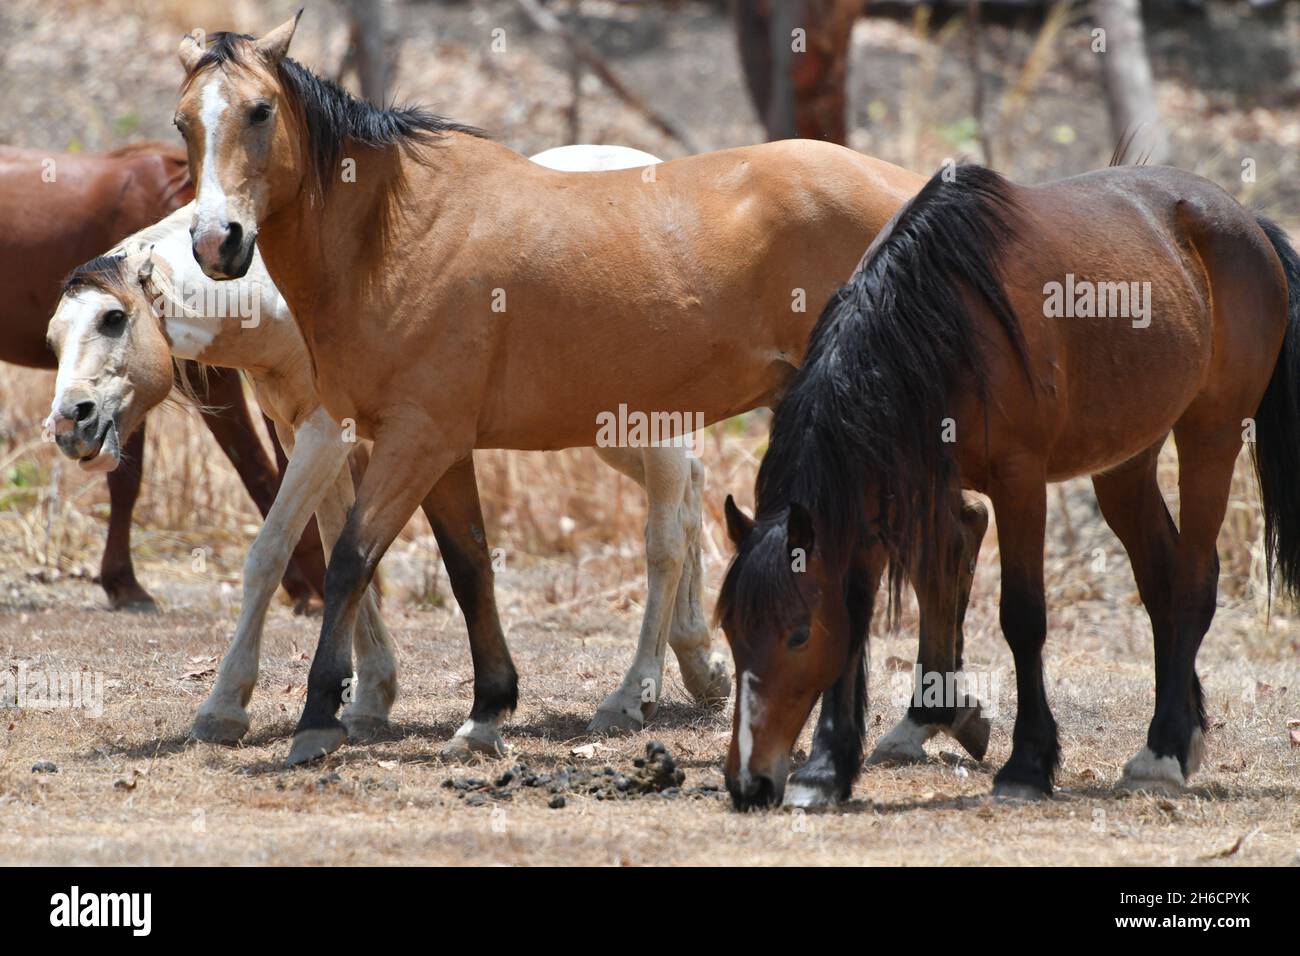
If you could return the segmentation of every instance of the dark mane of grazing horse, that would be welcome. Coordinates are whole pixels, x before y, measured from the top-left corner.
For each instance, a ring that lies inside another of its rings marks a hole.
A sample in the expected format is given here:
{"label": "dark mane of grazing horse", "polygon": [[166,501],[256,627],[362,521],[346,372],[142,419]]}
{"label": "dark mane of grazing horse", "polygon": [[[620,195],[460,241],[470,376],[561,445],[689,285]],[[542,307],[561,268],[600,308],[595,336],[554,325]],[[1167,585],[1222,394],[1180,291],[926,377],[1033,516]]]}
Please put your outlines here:
{"label": "dark mane of grazing horse", "polygon": [[999,262],[1015,230],[1017,211],[1005,179],[982,166],[960,166],[949,183],[937,173],[878,236],[852,279],[831,298],[815,326],[804,362],[774,416],[769,446],[756,482],[756,524],[727,573],[718,601],[718,618],[733,617],[743,634],[781,608],[798,605],[784,521],[792,504],[806,508],[813,516],[817,548],[837,567],[844,565],[876,510],[868,493],[878,493],[880,535],[892,553],[891,580],[896,594],[914,545],[926,549],[952,526],[948,479],[955,465],[950,446],[940,439],[953,385],[969,376],[982,391],[986,380],[980,340],[967,304],[972,294],[987,307],[1006,332],[1025,367],[1029,368],[1021,329],[1001,284]]}
{"label": "dark mane of grazing horse", "polygon": [[[338,165],[345,146],[353,142],[374,149],[402,143],[430,144],[452,131],[484,137],[482,130],[457,123],[416,105],[381,108],[356,97],[335,82],[323,77],[288,57],[282,57],[277,66],[279,80],[302,115],[307,134],[309,161],[318,195],[323,196],[329,184],[337,178]],[[210,66],[245,65],[248,57],[256,55],[253,36],[228,32],[210,34],[210,43],[185,80],[186,86],[196,74]]]}

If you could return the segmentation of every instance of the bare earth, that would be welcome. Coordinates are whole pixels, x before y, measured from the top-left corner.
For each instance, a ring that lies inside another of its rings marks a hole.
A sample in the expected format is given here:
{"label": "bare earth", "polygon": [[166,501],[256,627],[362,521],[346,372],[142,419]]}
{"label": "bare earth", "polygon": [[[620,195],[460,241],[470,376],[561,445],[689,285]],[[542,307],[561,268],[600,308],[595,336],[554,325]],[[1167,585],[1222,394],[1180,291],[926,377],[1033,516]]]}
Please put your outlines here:
{"label": "bare earth", "polygon": [[[992,774],[1008,754],[1014,691],[1009,655],[996,629],[996,543],[985,544],[968,639],[968,668],[997,680],[999,710],[989,756],[981,765],[956,756],[952,742],[934,741],[927,765],[866,771],[842,812],[734,814],[723,794],[720,766],[729,734],[730,711],[700,714],[690,703],[671,664],[667,698],[651,729],[637,736],[595,741],[583,735],[586,721],[629,657],[638,619],[637,593],[610,596],[597,567],[554,592],[572,566],[539,561],[500,576],[502,613],[522,677],[520,711],[509,728],[510,756],[469,767],[443,765],[434,755],[469,709],[471,674],[462,623],[452,611],[390,600],[385,611],[402,653],[396,740],[346,748],[319,765],[290,771],[281,767],[299,708],[318,624],[277,607],[272,614],[249,740],[237,750],[186,742],[187,728],[235,622],[229,587],[173,572],[179,561],[146,566],[146,579],[173,607],[151,618],[110,613],[89,581],[36,584],[11,563],[3,565],[0,658],[35,672],[100,671],[106,682],[102,717],[75,710],[0,710],[0,863],[131,864],[1164,864],[1300,864],[1300,751],[1289,740],[1288,722],[1297,719],[1297,630],[1275,616],[1268,632],[1245,608],[1223,607],[1199,660],[1212,722],[1205,767],[1184,796],[1119,795],[1111,789],[1124,762],[1142,744],[1153,701],[1149,630],[1122,557],[1107,573],[1056,574],[1047,661],[1049,692],[1061,730],[1064,758],[1056,799],[1033,806],[996,804],[988,798]],[[650,740],[663,741],[686,774],[678,793],[598,798],[563,784],[605,771],[628,774]],[[903,713],[890,696],[915,649],[909,617],[898,634],[874,639],[869,745]],[[528,767],[498,790],[497,779],[522,763]],[[55,763],[58,772],[33,773],[40,760]],[[565,806],[552,809],[553,788],[564,790]],[[523,787],[525,774],[552,776]]]}

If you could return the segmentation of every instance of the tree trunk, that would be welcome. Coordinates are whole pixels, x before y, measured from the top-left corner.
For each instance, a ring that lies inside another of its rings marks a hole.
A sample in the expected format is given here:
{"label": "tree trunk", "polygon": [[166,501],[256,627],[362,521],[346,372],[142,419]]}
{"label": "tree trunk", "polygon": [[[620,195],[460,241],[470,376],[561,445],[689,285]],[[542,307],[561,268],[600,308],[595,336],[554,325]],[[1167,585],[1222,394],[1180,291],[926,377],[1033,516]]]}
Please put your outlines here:
{"label": "tree trunk", "polygon": [[[1168,138],[1157,108],[1152,73],[1145,45],[1140,0],[1095,0],[1094,9],[1099,26],[1105,31],[1105,53],[1097,52],[1102,59],[1103,84],[1108,102],[1113,133],[1118,143],[1132,137],[1129,152],[1134,158],[1144,156],[1153,164],[1167,163],[1170,156]],[[1118,156],[1122,163],[1126,157]]]}
{"label": "tree trunk", "polygon": [[384,107],[388,81],[384,37],[384,19],[383,0],[349,0],[347,7],[355,56],[355,66],[363,97],[374,105]]}

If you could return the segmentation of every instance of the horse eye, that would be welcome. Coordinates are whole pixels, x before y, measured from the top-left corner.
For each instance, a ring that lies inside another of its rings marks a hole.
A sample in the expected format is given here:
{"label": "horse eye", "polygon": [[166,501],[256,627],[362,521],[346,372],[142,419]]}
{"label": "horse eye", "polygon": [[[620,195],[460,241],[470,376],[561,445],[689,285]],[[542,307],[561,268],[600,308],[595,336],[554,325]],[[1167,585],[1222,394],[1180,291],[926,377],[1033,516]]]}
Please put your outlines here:
{"label": "horse eye", "polygon": [[253,124],[259,124],[264,122],[271,116],[271,105],[263,103],[256,106],[252,111],[250,115],[250,122]]}
{"label": "horse eye", "polygon": [[787,645],[788,649],[793,650],[797,649],[807,644],[810,638],[810,632],[805,629],[794,632],[787,641]]}
{"label": "horse eye", "polygon": [[120,309],[113,309],[104,313],[101,319],[100,326],[102,331],[109,332],[114,332],[120,329],[125,323],[126,319],[126,315],[124,311]]}

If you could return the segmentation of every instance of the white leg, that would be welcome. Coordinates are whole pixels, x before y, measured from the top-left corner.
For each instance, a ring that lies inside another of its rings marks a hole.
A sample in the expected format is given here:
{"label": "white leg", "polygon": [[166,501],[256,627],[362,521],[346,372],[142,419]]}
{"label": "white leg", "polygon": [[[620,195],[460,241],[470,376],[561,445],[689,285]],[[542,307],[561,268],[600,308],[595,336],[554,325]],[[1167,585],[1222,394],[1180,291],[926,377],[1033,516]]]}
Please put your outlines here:
{"label": "white leg", "polygon": [[635,659],[619,688],[605,698],[588,728],[593,733],[640,729],[657,708],[662,689],[663,668],[672,611],[686,556],[686,537],[682,530],[678,512],[689,484],[690,468],[683,449],[668,448],[650,449],[597,448],[597,454],[609,464],[638,482],[647,490],[649,509],[645,535],[648,583],[647,598]]}
{"label": "white leg", "polygon": [[711,650],[711,630],[704,612],[702,596],[703,578],[701,547],[704,468],[699,459],[687,459],[690,470],[690,479],[679,513],[679,519],[686,538],[686,555],[681,581],[678,587],[668,642],[676,655],[685,686],[697,703],[706,706],[716,706],[726,701],[730,693],[729,665],[726,655]]}
{"label": "white leg", "polygon": [[280,436],[290,458],[277,497],[245,560],[243,583],[243,601],[234,639],[221,665],[215,686],[197,713],[192,735],[198,740],[231,744],[241,738],[250,725],[246,708],[257,679],[264,618],[292,554],[317,502],[322,498],[346,457],[347,446],[340,443],[338,427],[320,410],[292,436]]}

